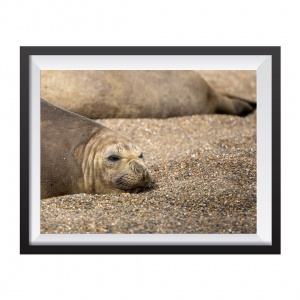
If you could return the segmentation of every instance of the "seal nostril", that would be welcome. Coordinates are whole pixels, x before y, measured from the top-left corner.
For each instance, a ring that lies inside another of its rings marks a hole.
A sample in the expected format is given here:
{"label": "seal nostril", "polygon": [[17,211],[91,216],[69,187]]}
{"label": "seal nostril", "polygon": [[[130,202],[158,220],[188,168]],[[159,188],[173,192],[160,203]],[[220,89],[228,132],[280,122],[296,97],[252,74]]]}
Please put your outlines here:
{"label": "seal nostril", "polygon": [[141,173],[142,173],[144,168],[141,166],[136,164],[135,168],[136,170],[136,172]]}
{"label": "seal nostril", "polygon": [[131,165],[131,168],[134,172],[139,173],[143,173],[145,168],[141,165],[135,162],[133,162],[129,165]]}

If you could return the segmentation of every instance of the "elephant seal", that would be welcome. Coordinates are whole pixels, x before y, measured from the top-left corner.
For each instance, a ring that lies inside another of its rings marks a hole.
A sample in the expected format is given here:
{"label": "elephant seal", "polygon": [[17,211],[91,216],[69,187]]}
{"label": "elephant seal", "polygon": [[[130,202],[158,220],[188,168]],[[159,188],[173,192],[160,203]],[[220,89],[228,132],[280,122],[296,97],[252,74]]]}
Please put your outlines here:
{"label": "elephant seal", "polygon": [[41,197],[46,198],[68,194],[84,193],[97,194],[101,194],[127,192],[139,192],[152,187],[154,183],[152,178],[144,163],[143,155],[139,147],[125,137],[95,122],[84,117],[57,107],[41,99]]}
{"label": "elephant seal", "polygon": [[41,71],[41,97],[56,105],[92,119],[109,118],[163,118],[201,114],[222,113],[236,115],[246,115],[255,108],[255,103],[237,97],[222,95],[211,87],[206,82],[196,71],[161,70],[155,71],[129,71],[125,70],[119,71],[108,71],[90,70],[86,71],[53,70],[49,71]]}

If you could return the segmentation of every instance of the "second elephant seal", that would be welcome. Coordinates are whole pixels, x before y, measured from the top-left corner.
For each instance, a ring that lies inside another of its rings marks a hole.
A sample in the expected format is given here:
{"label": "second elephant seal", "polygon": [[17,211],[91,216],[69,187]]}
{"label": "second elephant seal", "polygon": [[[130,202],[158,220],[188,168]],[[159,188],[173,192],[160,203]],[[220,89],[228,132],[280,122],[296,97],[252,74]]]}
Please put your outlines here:
{"label": "second elephant seal", "polygon": [[119,71],[111,70],[107,71],[91,70],[84,71],[71,70],[53,70],[49,71],[41,71],[41,97],[54,104],[92,119],[109,118],[163,118],[201,114],[222,113],[236,115],[246,115],[254,109],[255,104],[243,99],[232,96],[229,97],[221,94],[212,88],[196,71],[166,70],[144,71],[140,70],[132,71],[123,70]]}

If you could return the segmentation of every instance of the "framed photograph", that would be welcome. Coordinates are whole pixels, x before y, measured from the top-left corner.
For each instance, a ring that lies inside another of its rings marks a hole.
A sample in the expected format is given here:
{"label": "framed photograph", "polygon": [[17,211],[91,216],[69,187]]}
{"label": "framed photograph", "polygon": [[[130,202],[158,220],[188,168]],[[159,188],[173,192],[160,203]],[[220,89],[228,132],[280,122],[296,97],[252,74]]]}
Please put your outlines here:
{"label": "framed photograph", "polygon": [[20,250],[20,254],[280,254],[280,47],[20,47],[20,77],[21,137]]}

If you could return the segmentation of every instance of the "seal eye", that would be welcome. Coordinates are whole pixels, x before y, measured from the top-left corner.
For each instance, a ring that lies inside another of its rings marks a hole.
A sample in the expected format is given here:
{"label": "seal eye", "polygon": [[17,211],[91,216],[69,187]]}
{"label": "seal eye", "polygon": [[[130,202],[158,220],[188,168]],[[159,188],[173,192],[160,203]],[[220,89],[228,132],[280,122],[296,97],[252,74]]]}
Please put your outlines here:
{"label": "seal eye", "polygon": [[121,157],[114,155],[112,155],[108,157],[108,160],[111,162],[115,162],[119,160],[120,158]]}
{"label": "seal eye", "polygon": [[139,157],[139,158],[143,159],[144,157],[142,153]]}

